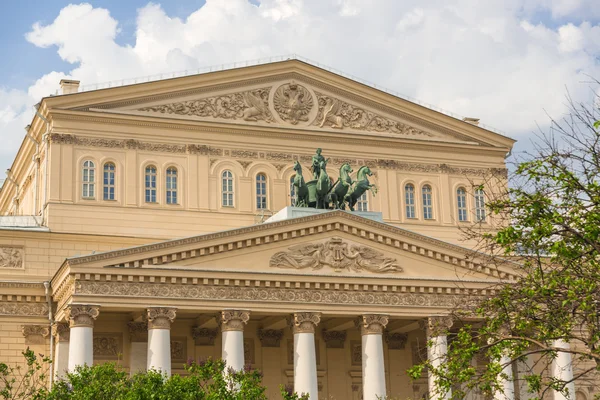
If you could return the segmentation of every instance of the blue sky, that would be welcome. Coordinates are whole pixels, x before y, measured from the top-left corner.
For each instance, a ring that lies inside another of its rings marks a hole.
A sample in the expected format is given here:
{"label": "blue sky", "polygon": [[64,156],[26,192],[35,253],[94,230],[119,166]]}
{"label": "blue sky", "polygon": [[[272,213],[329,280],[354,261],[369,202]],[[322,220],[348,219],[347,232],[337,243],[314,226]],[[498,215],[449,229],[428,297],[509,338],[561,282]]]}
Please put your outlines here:
{"label": "blue sky", "polygon": [[566,113],[565,94],[567,89],[576,100],[588,102],[600,91],[586,83],[590,76],[600,78],[600,2],[596,0],[374,0],[191,0],[184,1],[101,0],[84,3],[49,0],[10,1],[0,0],[0,50],[4,56],[0,69],[0,172],[9,167],[24,135],[23,127],[30,122],[32,105],[57,90],[60,78],[80,79],[83,85],[170,72],[294,53],[463,116],[475,117],[519,140],[518,150],[531,141],[533,130],[548,128],[548,114],[558,119]]}

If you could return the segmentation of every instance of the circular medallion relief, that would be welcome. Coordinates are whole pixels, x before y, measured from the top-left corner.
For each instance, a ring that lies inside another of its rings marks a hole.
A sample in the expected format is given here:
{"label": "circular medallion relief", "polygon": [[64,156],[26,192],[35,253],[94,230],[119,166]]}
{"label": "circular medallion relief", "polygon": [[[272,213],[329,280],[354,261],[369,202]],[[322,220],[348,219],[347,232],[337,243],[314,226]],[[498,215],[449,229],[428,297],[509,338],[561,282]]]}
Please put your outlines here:
{"label": "circular medallion relief", "polygon": [[293,125],[301,124],[309,122],[314,113],[312,112],[315,107],[315,103],[311,91],[303,86],[292,81],[278,87],[273,96],[273,107],[282,120]]}

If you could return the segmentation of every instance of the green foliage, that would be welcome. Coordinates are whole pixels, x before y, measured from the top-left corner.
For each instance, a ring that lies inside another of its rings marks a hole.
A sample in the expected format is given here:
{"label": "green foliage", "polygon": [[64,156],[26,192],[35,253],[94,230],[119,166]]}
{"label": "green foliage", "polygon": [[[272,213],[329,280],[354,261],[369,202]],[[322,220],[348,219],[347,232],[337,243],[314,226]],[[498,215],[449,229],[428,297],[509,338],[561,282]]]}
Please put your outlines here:
{"label": "green foliage", "polygon": [[[551,366],[558,353],[565,349],[554,347],[555,340],[562,340],[569,343],[574,366],[574,382],[585,381],[585,385],[599,394],[600,360],[600,126],[598,111],[592,106],[572,105],[571,115],[562,122],[552,121],[552,132],[544,137],[536,152],[518,165],[508,192],[488,201],[489,210],[500,223],[495,231],[479,234],[482,250],[492,254],[497,268],[505,271],[510,268],[520,276],[517,281],[503,282],[494,287],[494,296],[476,302],[475,307],[457,310],[455,318],[466,318],[458,332],[452,333],[446,362],[436,368],[429,360],[407,371],[413,379],[420,378],[425,368],[434,375],[440,392],[452,392],[453,399],[464,399],[470,391],[485,396],[493,396],[502,391],[501,380],[509,377],[504,368],[518,362],[524,367],[533,363],[536,367],[527,369],[520,384],[526,385],[530,399],[541,399],[553,390],[575,398],[574,393],[568,393],[568,383],[552,377]],[[468,323],[477,319],[477,324]]]}
{"label": "green foliage", "polygon": [[[14,374],[20,369],[0,363],[0,377],[3,390],[0,391],[0,400],[19,400],[23,399],[42,400],[214,400],[266,400],[265,388],[262,384],[262,375],[260,371],[248,368],[238,372],[228,369],[222,360],[210,360],[200,363],[190,362],[185,367],[185,374],[168,377],[157,371],[142,372],[130,377],[128,372],[115,363],[107,363],[90,367],[78,367],[74,373],[70,373],[63,379],[56,382],[50,392],[44,387],[47,375],[39,373],[48,369],[49,360],[45,358],[40,360],[29,350],[23,353],[27,362],[27,370],[22,375],[21,384]],[[307,396],[299,396],[289,390],[282,389],[283,400],[307,400]]]}

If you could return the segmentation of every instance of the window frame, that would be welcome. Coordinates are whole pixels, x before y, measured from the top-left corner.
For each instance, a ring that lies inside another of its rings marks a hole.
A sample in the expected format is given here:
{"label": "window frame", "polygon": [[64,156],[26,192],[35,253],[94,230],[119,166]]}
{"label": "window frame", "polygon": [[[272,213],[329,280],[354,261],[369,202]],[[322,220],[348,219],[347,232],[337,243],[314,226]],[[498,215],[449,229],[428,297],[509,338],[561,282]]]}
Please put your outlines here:
{"label": "window frame", "polygon": [[[228,169],[223,169],[220,174],[221,180],[221,207],[231,208],[235,208],[235,176],[232,170]],[[225,188],[225,182],[227,179],[227,188]],[[224,177],[227,172],[229,175],[228,177]],[[223,196],[227,196],[226,198]],[[225,198],[227,201],[225,202]],[[224,204],[229,203],[231,204]]]}
{"label": "window frame", "polygon": [[[158,196],[157,198],[158,190],[158,169],[155,164],[149,164],[144,167],[144,204],[158,204]],[[151,179],[151,183],[153,183],[153,188],[151,184],[149,187],[149,182],[148,178],[149,176],[154,179]],[[149,200],[148,193],[150,191],[150,195],[152,201]],[[153,169],[153,172],[149,173],[148,169]]]}
{"label": "window frame", "polygon": [[165,171],[165,204],[170,205],[179,205],[179,169],[175,166],[168,166]]}
{"label": "window frame", "polygon": [[368,212],[369,210],[369,202],[368,193],[366,190],[357,201],[356,206],[356,210],[360,212]]}
{"label": "window frame", "polygon": [[474,202],[474,213],[476,222],[486,222],[487,214],[485,206],[486,202],[485,201],[485,189],[479,187],[474,190],[474,196],[473,194]]}
{"label": "window frame", "polygon": [[[417,219],[416,209],[415,194],[416,192],[414,183],[409,182],[404,185],[404,194],[405,210],[404,215],[406,219],[410,219],[412,220]],[[409,192],[410,194],[410,201],[409,201]],[[412,215],[411,213],[412,210]]]}
{"label": "window frame", "polygon": [[291,206],[295,206],[297,195],[297,191],[294,185],[294,182],[296,174],[292,174],[290,177],[289,182],[289,192],[290,202]]}
{"label": "window frame", "polygon": [[467,192],[464,186],[459,186],[456,190],[456,198],[457,222],[468,222],[468,219]]}
{"label": "window frame", "polygon": [[428,183],[422,185],[421,190],[421,201],[423,217],[423,220],[434,220],[433,205],[433,187]]}
{"label": "window frame", "polygon": [[[102,201],[116,201],[116,176],[117,170],[116,163],[112,161],[106,161],[103,165],[102,172],[103,170],[102,181]],[[112,175],[112,183],[110,183],[110,176],[107,184],[107,174]],[[112,169],[108,169],[106,168],[112,166]]]}
{"label": "window frame", "polygon": [[[255,175],[255,192],[256,210],[268,210],[268,179],[266,173],[260,172]],[[259,185],[263,186],[262,187],[262,193],[259,193]]]}
{"label": "window frame", "polygon": [[94,200],[96,192],[95,190],[96,180],[96,164],[93,160],[89,159],[84,159],[81,164],[82,179],[81,194],[81,198],[85,200]]}

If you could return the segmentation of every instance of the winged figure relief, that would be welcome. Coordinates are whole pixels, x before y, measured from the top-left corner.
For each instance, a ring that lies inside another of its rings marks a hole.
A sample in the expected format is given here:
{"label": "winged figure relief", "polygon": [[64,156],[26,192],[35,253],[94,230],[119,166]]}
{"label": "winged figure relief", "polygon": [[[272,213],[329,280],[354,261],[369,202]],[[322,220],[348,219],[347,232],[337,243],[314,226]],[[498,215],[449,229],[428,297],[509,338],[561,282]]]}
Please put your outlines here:
{"label": "winged figure relief", "polygon": [[338,113],[340,110],[342,103],[337,99],[327,97],[322,113],[323,114],[321,123],[320,123],[319,127],[323,127],[325,123],[329,123],[331,128],[335,128],[342,129],[344,125],[343,117],[338,115]]}
{"label": "winged figure relief", "polygon": [[314,102],[311,94],[306,88],[293,82],[289,84],[283,85],[278,88],[274,94],[273,103],[274,108],[282,119],[294,125],[301,121],[308,121],[308,115],[313,108]]}
{"label": "winged figure relief", "polygon": [[273,118],[267,104],[268,92],[259,92],[258,95],[253,93],[251,91],[243,93],[243,98],[245,103],[247,107],[243,112],[243,119],[247,121],[254,121],[263,120],[268,122],[272,122]]}
{"label": "winged figure relief", "polygon": [[397,263],[395,259],[384,257],[383,253],[380,252],[365,246],[354,246],[351,247],[352,253],[347,255],[347,257],[352,258],[354,262],[353,268],[357,270],[362,270],[362,269],[374,272],[402,272],[402,268]]}
{"label": "winged figure relief", "polygon": [[323,266],[321,262],[323,257],[324,243],[319,243],[317,244],[303,244],[290,247],[288,252],[278,252],[271,257],[270,264],[271,267],[300,269],[307,268],[317,269]]}

